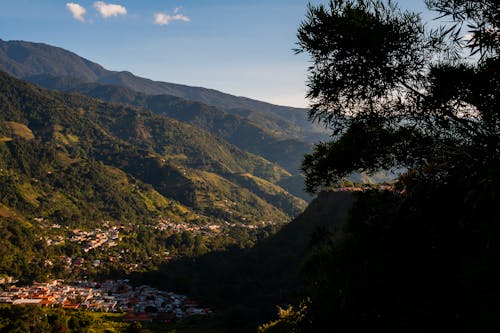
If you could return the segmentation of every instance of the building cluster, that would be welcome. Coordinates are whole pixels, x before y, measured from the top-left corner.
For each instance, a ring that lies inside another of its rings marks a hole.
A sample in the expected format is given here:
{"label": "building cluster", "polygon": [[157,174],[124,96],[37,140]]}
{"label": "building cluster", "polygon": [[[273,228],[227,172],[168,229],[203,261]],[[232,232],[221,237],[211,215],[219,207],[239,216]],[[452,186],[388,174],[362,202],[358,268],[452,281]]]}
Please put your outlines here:
{"label": "building cluster", "polygon": [[[184,231],[188,231],[194,234],[200,234],[209,236],[211,235],[223,233],[226,234],[230,230],[234,228],[243,228],[251,230],[254,230],[277,224],[275,222],[270,220],[266,221],[262,221],[251,223],[240,223],[225,221],[221,223],[217,224],[210,223],[202,224],[188,224],[171,222],[170,220],[161,218],[154,227],[155,229],[165,231],[165,230],[172,231],[176,233],[180,233]],[[246,221],[246,218],[242,218],[243,221]]]}
{"label": "building cluster", "polygon": [[202,234],[219,233],[221,230],[221,226],[216,224],[194,224],[176,223],[164,218],[160,218],[154,228],[158,230],[165,231],[172,231],[176,233],[180,233],[184,231],[188,231],[194,234]]}
{"label": "building cluster", "polygon": [[363,192],[367,190],[377,189],[383,191],[394,191],[394,187],[393,185],[385,184],[363,184],[359,186],[348,186],[340,187],[332,189],[334,193],[335,192]]}
{"label": "building cluster", "polygon": [[[40,239],[45,241],[48,246],[63,245],[67,243],[79,244],[83,253],[89,252],[93,250],[105,250],[118,245],[122,237],[126,237],[131,231],[131,227],[122,225],[115,226],[111,225],[109,221],[104,221],[101,227],[89,230],[73,229],[49,222],[42,218],[35,218],[34,221],[39,223],[40,227],[44,230],[44,234],[40,236]],[[249,230],[253,230],[262,228],[276,224],[276,223],[270,220],[251,223],[239,223],[224,221],[220,223],[176,223],[167,218],[160,218],[149,226],[160,231],[164,231],[176,233],[189,232],[195,235],[199,234],[210,237],[219,234],[227,234],[231,229],[238,228],[244,228]],[[70,258],[63,258],[68,267],[81,265],[78,258],[74,259]],[[94,266],[100,266],[96,262]],[[245,222],[246,218],[241,219]]]}
{"label": "building cluster", "polygon": [[[48,245],[60,245],[64,244],[68,241],[72,243],[76,243],[81,244],[82,252],[87,252],[101,247],[105,247],[109,248],[117,245],[119,240],[120,232],[124,230],[124,226],[111,226],[108,221],[105,221],[102,227],[87,231],[81,230],[79,229],[67,230],[68,234],[64,235],[61,235],[60,231],[56,231],[55,235],[49,232],[48,232],[42,237]],[[40,218],[36,218],[35,221],[41,223],[42,229],[61,229],[60,224],[53,224],[49,225],[43,224],[44,219]]]}
{"label": "building cluster", "polygon": [[91,311],[116,312],[125,312],[124,321],[149,321],[154,320],[173,321],[196,315],[204,316],[212,313],[211,309],[200,307],[196,301],[190,299],[183,295],[162,291],[146,285],[135,287],[131,286],[127,280],[111,280],[101,283],[84,281],[65,284],[60,280],[56,280],[46,283],[36,283],[28,287],[9,286],[6,291],[0,292],[0,303],[8,303],[14,305],[31,304],[47,307],[59,306],[66,309],[81,309]]}
{"label": "building cluster", "polygon": [[102,246],[111,247],[116,246],[119,238],[119,234],[121,227],[114,226],[110,226],[106,229],[102,229],[98,228],[90,231],[86,231],[75,229],[72,232],[73,234],[69,240],[74,243],[78,243],[82,244],[82,249],[84,252],[88,252],[91,250],[96,249]]}

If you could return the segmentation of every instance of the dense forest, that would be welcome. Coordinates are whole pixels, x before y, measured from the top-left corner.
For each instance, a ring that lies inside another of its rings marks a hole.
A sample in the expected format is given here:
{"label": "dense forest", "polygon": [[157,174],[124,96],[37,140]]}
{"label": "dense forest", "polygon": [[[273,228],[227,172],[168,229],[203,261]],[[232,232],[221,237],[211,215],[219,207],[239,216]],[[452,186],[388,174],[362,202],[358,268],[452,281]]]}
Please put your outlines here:
{"label": "dense forest", "polygon": [[[58,77],[51,75],[39,75],[26,78],[31,82],[46,88],[60,91],[78,93],[112,103],[118,103],[147,109],[157,114],[162,114],[202,129],[229,142],[242,149],[259,155],[282,166],[289,171],[294,173],[298,172],[303,155],[310,151],[310,143],[299,140],[288,133],[300,132],[299,128],[285,127],[287,124],[277,119],[250,119],[246,116],[239,115],[223,109],[169,95],[149,95],[137,92],[129,88],[113,85],[107,85],[95,83],[83,83],[79,80],[71,77]],[[315,135],[309,134],[318,140],[324,137],[319,134]]]}

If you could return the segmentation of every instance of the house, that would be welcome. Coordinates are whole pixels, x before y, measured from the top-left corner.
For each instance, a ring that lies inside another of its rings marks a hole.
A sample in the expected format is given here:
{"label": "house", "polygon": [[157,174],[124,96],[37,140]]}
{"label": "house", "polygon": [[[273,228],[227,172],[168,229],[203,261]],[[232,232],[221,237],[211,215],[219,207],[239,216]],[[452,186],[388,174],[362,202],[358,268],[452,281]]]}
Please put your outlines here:
{"label": "house", "polygon": [[80,257],[78,258],[76,258],[72,260],[72,264],[76,266],[82,265],[84,262],[85,261],[84,258]]}
{"label": "house", "polygon": [[76,310],[79,308],[79,304],[75,304],[68,300],[65,300],[62,307],[65,309],[69,309]]}
{"label": "house", "polygon": [[4,296],[0,296],[0,303],[12,303],[12,299],[10,297]]}
{"label": "house", "polygon": [[26,298],[24,299],[19,299],[13,300],[12,305],[40,305],[40,304],[42,300],[40,299],[34,299]]}
{"label": "house", "polygon": [[55,299],[52,297],[48,297],[46,298],[42,298],[40,305],[43,307],[53,307],[55,303]]}

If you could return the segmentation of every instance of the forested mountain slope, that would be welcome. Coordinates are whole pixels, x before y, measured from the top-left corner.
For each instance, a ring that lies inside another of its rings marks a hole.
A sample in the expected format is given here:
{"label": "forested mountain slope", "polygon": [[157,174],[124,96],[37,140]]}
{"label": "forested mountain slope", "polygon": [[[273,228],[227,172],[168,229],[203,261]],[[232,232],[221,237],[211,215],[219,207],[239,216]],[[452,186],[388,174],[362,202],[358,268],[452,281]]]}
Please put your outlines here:
{"label": "forested mountain slope", "polygon": [[[222,249],[228,246],[248,246],[264,234],[287,222],[305,208],[306,202],[293,196],[274,183],[290,175],[287,171],[259,156],[246,152],[207,132],[182,122],[141,109],[112,104],[75,94],[65,94],[44,90],[0,72],[0,221],[2,237],[5,241],[0,262],[0,273],[29,279],[79,275],[77,268],[68,272],[59,257],[80,255],[89,260],[83,274],[97,275],[110,274],[111,269],[123,271],[134,269],[133,262],[139,260],[149,269],[162,262],[166,250],[179,255],[204,253],[211,249]],[[82,252],[72,240],[71,232],[102,230],[103,224],[123,229],[126,235],[112,245],[123,249],[117,260],[115,250]],[[89,266],[92,258],[99,258],[103,263],[99,271]],[[41,258],[47,258],[49,264],[40,264]]]}
{"label": "forested mountain slope", "polygon": [[318,139],[324,132],[320,126],[316,126],[307,121],[306,110],[297,108],[278,106],[263,102],[227,94],[211,89],[154,81],[136,76],[129,72],[123,72],[108,71],[101,66],[63,49],[45,44],[20,41],[0,41],[0,69],[8,72],[17,77],[22,78],[43,74],[50,74],[56,76],[69,76],[74,77],[84,82],[91,82],[121,86],[150,95],[166,94],[222,108],[230,113],[239,115],[259,123],[262,128],[271,132],[278,134],[283,138],[299,138],[310,142]]}
{"label": "forested mountain slope", "polygon": [[302,264],[309,254],[313,240],[319,238],[323,232],[335,230],[346,221],[350,209],[355,199],[355,194],[348,192],[323,192],[318,195],[301,215],[285,226],[276,234],[264,240],[251,249],[243,250],[233,250],[217,253],[211,253],[195,259],[187,259],[167,264],[156,271],[133,277],[139,281],[161,286],[169,286],[198,297],[212,304],[216,309],[224,314],[224,320],[228,328],[238,326],[243,331],[255,326],[263,318],[271,318],[275,313],[277,304],[287,304],[301,295],[300,285]]}
{"label": "forested mountain slope", "polygon": [[[1,147],[5,151],[2,155],[3,171],[21,177],[35,178],[42,183],[57,176],[57,170],[78,175],[76,166],[97,164],[104,170],[117,169],[117,173],[149,185],[162,196],[181,203],[202,214],[226,216],[230,209],[232,218],[241,221],[276,220],[286,221],[286,214],[248,189],[225,178],[234,174],[248,173],[274,182],[287,175],[286,171],[262,158],[243,151],[201,130],[169,118],[138,109],[108,104],[78,95],[62,95],[58,93],[45,91],[10,77],[2,72],[0,92],[1,105],[0,122]],[[305,205],[282,190],[282,200],[290,200],[294,213]],[[241,210],[234,208],[229,209],[224,202],[233,202],[235,207],[241,206]],[[213,194],[212,199],[205,196],[208,192]]]}
{"label": "forested mountain slope", "polygon": [[96,83],[83,83],[80,79],[67,76],[61,77],[45,74],[28,77],[27,80],[49,89],[67,92],[75,92],[113,103],[118,103],[147,109],[155,113],[167,116],[205,130],[235,145],[244,150],[260,155],[269,160],[279,164],[292,173],[297,173],[303,156],[311,150],[311,144],[294,138],[288,138],[278,128],[272,132],[260,125],[267,120],[257,122],[240,115],[231,113],[223,109],[198,102],[188,100],[170,95],[149,95],[137,92],[129,88],[115,85],[107,85]]}

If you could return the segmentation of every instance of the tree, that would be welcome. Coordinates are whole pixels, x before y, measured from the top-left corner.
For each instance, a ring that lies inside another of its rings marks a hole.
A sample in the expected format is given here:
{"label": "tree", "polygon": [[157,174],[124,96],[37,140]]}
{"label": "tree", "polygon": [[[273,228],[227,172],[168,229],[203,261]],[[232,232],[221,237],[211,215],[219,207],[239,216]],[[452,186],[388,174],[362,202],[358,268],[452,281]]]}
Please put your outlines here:
{"label": "tree", "polygon": [[312,102],[309,118],[323,123],[332,129],[334,137],[332,142],[318,144],[313,153],[305,157],[302,168],[306,175],[306,189],[312,193],[334,184],[353,171],[360,170],[372,171],[392,168],[413,169],[419,177],[432,177],[435,181],[458,166],[480,167],[486,161],[498,164],[500,119],[499,91],[500,87],[499,44],[500,27],[497,0],[458,1],[444,0],[427,1],[429,8],[452,20],[453,24],[429,31],[416,13],[402,12],[393,2],[336,0],[327,5],[310,6],[306,19],[298,29],[298,52],[308,52],[314,65],[309,68],[308,96]]}
{"label": "tree", "polygon": [[298,30],[298,52],[308,52],[312,61],[308,79],[311,120],[322,122],[332,130],[333,141],[318,144],[313,153],[305,157],[302,168],[305,173],[307,191],[316,192],[335,184],[353,171],[398,168],[401,173],[394,191],[368,191],[359,195],[346,224],[315,242],[302,269],[310,302],[301,315],[308,327],[304,330],[283,318],[264,327],[279,331],[318,332],[369,330],[394,331],[426,330],[430,327],[446,330],[457,328],[467,331],[499,331],[500,323],[497,316],[500,272],[497,264],[500,257],[500,227],[499,223],[500,155],[500,14],[498,0],[428,0],[428,7],[450,23],[430,31],[417,14],[401,11],[392,1],[334,0],[327,5],[309,6],[307,17]]}

